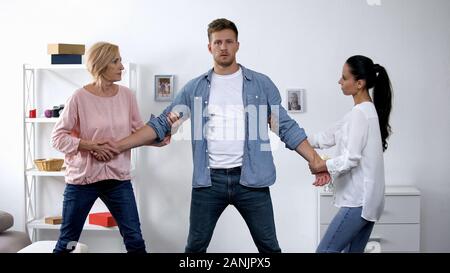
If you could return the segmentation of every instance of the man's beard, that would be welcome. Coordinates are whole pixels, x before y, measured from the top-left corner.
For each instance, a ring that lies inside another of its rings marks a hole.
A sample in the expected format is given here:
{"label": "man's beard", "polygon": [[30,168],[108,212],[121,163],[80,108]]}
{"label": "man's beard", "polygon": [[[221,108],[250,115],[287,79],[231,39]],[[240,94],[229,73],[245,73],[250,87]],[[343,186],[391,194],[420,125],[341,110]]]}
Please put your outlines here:
{"label": "man's beard", "polygon": [[231,66],[234,62],[234,59],[232,59],[228,61],[221,61],[220,58],[221,57],[215,59],[215,60],[217,64],[223,67],[227,67]]}

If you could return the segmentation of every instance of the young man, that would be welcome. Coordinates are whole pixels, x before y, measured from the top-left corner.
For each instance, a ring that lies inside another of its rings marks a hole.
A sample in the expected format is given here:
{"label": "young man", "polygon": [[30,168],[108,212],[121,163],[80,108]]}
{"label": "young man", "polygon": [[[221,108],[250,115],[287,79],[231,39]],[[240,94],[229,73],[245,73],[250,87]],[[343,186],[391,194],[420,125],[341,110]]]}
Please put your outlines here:
{"label": "young man", "polygon": [[[259,252],[281,252],[276,235],[273,211],[269,188],[276,180],[275,168],[271,151],[267,125],[270,119],[272,129],[291,150],[295,150],[313,166],[320,165],[322,160],[309,144],[304,130],[293,120],[288,115],[285,109],[281,106],[281,98],[278,90],[271,80],[266,76],[246,68],[236,62],[236,54],[239,48],[238,31],[234,23],[226,19],[216,19],[208,25],[208,49],[214,60],[214,67],[206,73],[188,82],[173,102],[159,117],[151,119],[145,126],[132,135],[120,141],[117,146],[120,151],[162,140],[171,133],[172,125],[177,125],[191,117],[191,127],[194,167],[190,217],[190,228],[185,252],[206,252],[216,224],[221,214],[228,205],[234,205],[245,220]],[[330,178],[326,172],[316,176],[315,185],[324,185]]]}

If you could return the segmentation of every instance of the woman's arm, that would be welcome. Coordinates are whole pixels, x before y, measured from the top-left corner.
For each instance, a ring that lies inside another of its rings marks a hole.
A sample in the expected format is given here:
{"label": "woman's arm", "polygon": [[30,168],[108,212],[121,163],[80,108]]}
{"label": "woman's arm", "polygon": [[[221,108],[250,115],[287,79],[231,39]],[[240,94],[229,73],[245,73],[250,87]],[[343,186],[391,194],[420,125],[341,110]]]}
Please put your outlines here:
{"label": "woman's arm", "polygon": [[148,145],[152,143],[157,139],[157,135],[154,129],[147,125],[145,125],[142,127],[134,133],[129,136],[124,138],[117,143],[115,145],[119,152],[121,152],[137,147],[145,145]]}
{"label": "woman's arm", "polygon": [[322,149],[326,149],[335,146],[336,144],[335,134],[337,130],[341,127],[342,123],[342,121],[338,121],[325,131],[321,132],[308,136],[308,140],[311,145],[313,148]]}
{"label": "woman's arm", "polygon": [[108,141],[99,140],[95,141],[82,139],[78,137],[79,133],[78,116],[78,110],[76,98],[72,96],[67,102],[59,120],[54,126],[51,137],[51,145],[59,151],[67,155],[72,155],[77,153],[80,151],[84,151],[95,152],[102,161],[107,161],[113,158],[119,151]]}
{"label": "woman's arm", "polygon": [[343,154],[337,157],[321,162],[321,164],[317,166],[310,165],[310,168],[313,173],[327,171],[333,176],[341,174],[347,172],[358,165],[362,157],[362,152],[367,142],[368,132],[369,126],[368,121],[363,112],[358,109],[354,109],[352,112],[347,146],[345,148]]}
{"label": "woman's arm", "polygon": [[99,140],[93,141],[85,140],[81,139],[78,148],[79,151],[88,151],[95,156],[97,160],[104,161],[109,161],[115,156],[120,153],[118,149],[115,146],[114,142],[107,140]]}
{"label": "woman's arm", "polygon": [[52,131],[51,138],[51,146],[57,150],[67,155],[76,154],[80,143],[80,138],[77,137],[76,127],[78,122],[78,117],[77,104],[73,96],[68,99],[68,100],[64,109],[59,119],[55,125]]}

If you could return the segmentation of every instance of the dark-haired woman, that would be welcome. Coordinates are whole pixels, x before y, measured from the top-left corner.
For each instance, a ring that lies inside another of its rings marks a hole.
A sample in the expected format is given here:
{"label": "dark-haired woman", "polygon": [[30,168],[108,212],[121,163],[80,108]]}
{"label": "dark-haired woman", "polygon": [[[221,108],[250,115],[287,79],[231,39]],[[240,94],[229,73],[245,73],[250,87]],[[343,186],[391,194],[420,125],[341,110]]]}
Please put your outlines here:
{"label": "dark-haired woman", "polygon": [[[337,146],[337,156],[325,161],[321,166],[314,168],[310,167],[313,173],[328,171],[333,179],[335,199],[335,206],[340,208],[330,224],[316,251],[321,252],[363,252],[371,234],[374,224],[380,217],[384,207],[384,197],[385,185],[383,153],[387,148],[387,139],[390,133],[389,117],[392,105],[391,98],[392,92],[389,78],[385,69],[365,56],[353,56],[348,59],[343,67],[342,78],[338,81],[345,96],[353,96],[354,106],[344,117],[328,130],[307,138],[313,147],[322,149]],[[373,88],[372,98],[368,91]]]}

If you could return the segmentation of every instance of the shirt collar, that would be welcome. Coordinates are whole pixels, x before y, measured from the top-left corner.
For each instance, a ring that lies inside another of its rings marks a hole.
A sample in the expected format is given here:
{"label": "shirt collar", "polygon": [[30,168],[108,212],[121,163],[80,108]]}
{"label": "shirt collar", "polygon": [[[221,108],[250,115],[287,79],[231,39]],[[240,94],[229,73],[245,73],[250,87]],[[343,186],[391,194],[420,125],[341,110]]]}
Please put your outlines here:
{"label": "shirt collar", "polygon": [[[243,77],[247,80],[251,81],[252,80],[252,76],[249,70],[242,65],[240,64],[238,64],[241,68],[242,69]],[[213,71],[213,68],[211,68],[204,76],[210,84],[211,80]]]}

